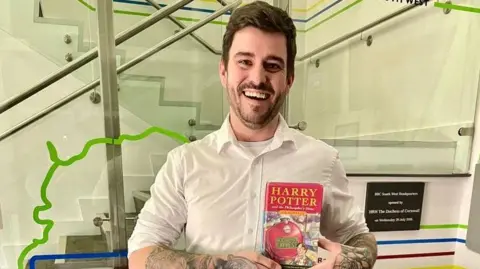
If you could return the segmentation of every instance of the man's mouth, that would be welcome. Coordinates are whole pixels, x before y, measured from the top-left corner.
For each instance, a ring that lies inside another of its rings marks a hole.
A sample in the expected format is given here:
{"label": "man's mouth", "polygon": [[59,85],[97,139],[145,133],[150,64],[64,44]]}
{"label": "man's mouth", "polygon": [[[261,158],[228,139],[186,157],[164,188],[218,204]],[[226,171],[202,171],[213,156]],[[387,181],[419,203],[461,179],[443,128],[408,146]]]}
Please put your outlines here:
{"label": "man's mouth", "polygon": [[257,100],[266,100],[271,96],[270,93],[247,90],[244,90],[243,93],[243,95],[250,99]]}

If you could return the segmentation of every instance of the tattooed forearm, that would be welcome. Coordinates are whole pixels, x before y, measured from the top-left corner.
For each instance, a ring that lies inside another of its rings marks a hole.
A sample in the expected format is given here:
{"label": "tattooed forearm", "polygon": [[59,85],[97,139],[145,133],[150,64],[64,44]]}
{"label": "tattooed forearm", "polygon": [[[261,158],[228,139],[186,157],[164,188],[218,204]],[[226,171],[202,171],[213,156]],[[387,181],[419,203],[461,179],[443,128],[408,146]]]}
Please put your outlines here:
{"label": "tattooed forearm", "polygon": [[257,269],[257,265],[246,258],[239,256],[229,255],[226,257],[207,255],[194,254],[172,249],[165,246],[159,245],[151,252],[146,261],[145,269]]}
{"label": "tattooed forearm", "polygon": [[334,269],[372,269],[376,261],[377,255],[377,245],[375,237],[371,233],[367,233],[358,235],[352,238],[344,245],[342,245],[342,251],[340,259],[337,260]]}

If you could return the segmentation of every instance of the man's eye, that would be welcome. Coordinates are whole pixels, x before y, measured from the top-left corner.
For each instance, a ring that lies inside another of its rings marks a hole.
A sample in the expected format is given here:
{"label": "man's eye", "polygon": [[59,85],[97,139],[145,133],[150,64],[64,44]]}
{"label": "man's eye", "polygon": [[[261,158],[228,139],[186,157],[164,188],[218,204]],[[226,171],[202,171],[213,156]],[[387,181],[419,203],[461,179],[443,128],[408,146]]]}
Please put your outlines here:
{"label": "man's eye", "polygon": [[248,60],[239,60],[238,63],[243,66],[250,66],[251,64],[252,63]]}
{"label": "man's eye", "polygon": [[266,69],[270,71],[276,71],[281,70],[281,66],[275,63],[266,63],[265,66]]}

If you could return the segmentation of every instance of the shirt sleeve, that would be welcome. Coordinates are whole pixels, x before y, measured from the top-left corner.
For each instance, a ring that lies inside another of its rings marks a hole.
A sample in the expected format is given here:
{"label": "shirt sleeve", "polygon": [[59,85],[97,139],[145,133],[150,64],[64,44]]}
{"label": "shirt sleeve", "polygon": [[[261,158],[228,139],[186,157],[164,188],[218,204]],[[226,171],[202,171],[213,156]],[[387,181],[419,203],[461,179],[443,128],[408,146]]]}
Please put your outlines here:
{"label": "shirt sleeve", "polygon": [[151,196],[147,201],[139,214],[137,222],[132,234],[128,241],[128,257],[135,251],[146,247],[156,245],[161,243],[169,246],[173,246],[180,236],[186,223],[187,213],[187,207],[183,192],[183,174],[181,168],[181,158],[179,157],[178,148],[168,152],[166,161],[158,173],[154,183],[150,188]]}
{"label": "shirt sleeve", "polygon": [[331,178],[325,189],[325,195],[321,218],[321,234],[329,240],[343,244],[347,242],[352,237],[359,234],[369,232],[363,212],[355,202],[354,197],[349,190],[349,181],[343,166],[337,154],[333,163]]}

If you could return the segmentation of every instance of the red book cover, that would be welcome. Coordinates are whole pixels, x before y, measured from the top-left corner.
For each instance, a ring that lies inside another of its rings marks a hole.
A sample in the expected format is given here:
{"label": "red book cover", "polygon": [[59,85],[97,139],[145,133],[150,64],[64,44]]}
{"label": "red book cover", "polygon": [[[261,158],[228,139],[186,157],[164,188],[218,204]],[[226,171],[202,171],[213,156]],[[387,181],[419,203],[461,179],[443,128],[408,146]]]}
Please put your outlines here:
{"label": "red book cover", "polygon": [[266,187],[264,221],[263,247],[264,255],[279,263],[283,269],[309,268],[322,261],[323,258],[318,256],[318,247],[317,242],[320,237],[320,219],[321,215],[324,189],[322,185],[317,183],[297,183],[269,182]]}

